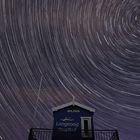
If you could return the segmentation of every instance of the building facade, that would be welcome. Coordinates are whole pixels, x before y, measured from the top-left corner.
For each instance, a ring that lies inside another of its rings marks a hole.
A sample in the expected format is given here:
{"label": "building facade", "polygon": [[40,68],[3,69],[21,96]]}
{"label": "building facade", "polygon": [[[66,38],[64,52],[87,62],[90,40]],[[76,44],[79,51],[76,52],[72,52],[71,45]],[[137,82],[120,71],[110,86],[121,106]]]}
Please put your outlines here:
{"label": "building facade", "polygon": [[53,108],[53,114],[54,120],[53,129],[54,131],[52,139],[55,140],[59,139],[58,140],[62,139],[67,140],[65,139],[70,140],[75,139],[80,140],[84,139],[84,140],[88,139],[89,140],[91,139],[94,140],[94,126],[93,117],[95,110],[95,109],[89,107],[81,104],[77,102],[69,102],[71,103],[64,104],[60,106]]}

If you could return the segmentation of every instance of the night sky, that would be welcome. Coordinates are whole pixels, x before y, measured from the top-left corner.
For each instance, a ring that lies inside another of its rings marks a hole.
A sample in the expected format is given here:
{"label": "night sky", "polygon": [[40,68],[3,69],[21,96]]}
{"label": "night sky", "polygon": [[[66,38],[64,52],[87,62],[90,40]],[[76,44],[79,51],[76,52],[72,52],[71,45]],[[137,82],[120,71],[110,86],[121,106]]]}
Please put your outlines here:
{"label": "night sky", "polygon": [[33,127],[52,128],[53,121],[51,108],[71,101],[73,96],[75,96],[75,100],[81,103],[96,109],[94,119],[95,129],[118,129],[121,140],[140,140],[140,0],[0,0],[0,139],[5,140],[27,140],[29,129]]}

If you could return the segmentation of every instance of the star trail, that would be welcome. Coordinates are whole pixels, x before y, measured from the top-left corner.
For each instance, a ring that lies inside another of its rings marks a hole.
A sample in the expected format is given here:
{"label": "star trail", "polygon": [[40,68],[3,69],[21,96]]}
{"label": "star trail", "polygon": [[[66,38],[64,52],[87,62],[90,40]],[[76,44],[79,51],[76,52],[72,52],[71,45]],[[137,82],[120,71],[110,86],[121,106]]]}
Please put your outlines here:
{"label": "star trail", "polygon": [[96,109],[94,121],[96,129],[118,129],[121,140],[140,140],[140,0],[0,0],[0,139],[5,140],[23,140],[27,139],[29,130],[32,127],[52,128],[53,121],[51,108],[71,101],[74,95],[75,100]]}

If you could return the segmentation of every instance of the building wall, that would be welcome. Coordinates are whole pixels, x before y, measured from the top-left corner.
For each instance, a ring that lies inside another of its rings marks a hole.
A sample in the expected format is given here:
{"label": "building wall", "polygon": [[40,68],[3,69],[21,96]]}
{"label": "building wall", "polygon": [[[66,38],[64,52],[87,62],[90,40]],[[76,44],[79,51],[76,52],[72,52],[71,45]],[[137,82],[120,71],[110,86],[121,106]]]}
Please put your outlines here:
{"label": "building wall", "polygon": [[54,122],[53,126],[54,130],[60,130],[59,131],[59,132],[58,136],[57,133],[58,131],[56,131],[55,136],[55,140],[56,140],[56,136],[58,139],[58,137],[62,137],[62,135],[60,135],[60,131],[61,132],[63,133],[63,137],[67,137],[67,139],[70,138],[68,139],[77,138],[77,140],[81,137],[81,117],[91,117],[92,131],[93,129],[93,112],[91,112],[82,108],[81,108],[77,106],[69,106],[54,112]]}

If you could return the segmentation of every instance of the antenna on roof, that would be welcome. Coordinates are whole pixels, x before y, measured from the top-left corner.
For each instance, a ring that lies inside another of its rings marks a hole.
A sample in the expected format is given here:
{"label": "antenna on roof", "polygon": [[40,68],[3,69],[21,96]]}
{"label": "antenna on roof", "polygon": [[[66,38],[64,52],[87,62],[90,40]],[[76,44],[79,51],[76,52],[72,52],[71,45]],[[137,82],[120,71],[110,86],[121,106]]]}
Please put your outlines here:
{"label": "antenna on roof", "polygon": [[75,97],[71,92],[72,98],[73,106],[75,103]]}
{"label": "antenna on roof", "polygon": [[37,107],[39,99],[41,87],[43,78],[43,76],[42,74],[40,81],[38,92],[37,96],[36,105],[33,117],[33,122],[36,116],[37,111]]}

